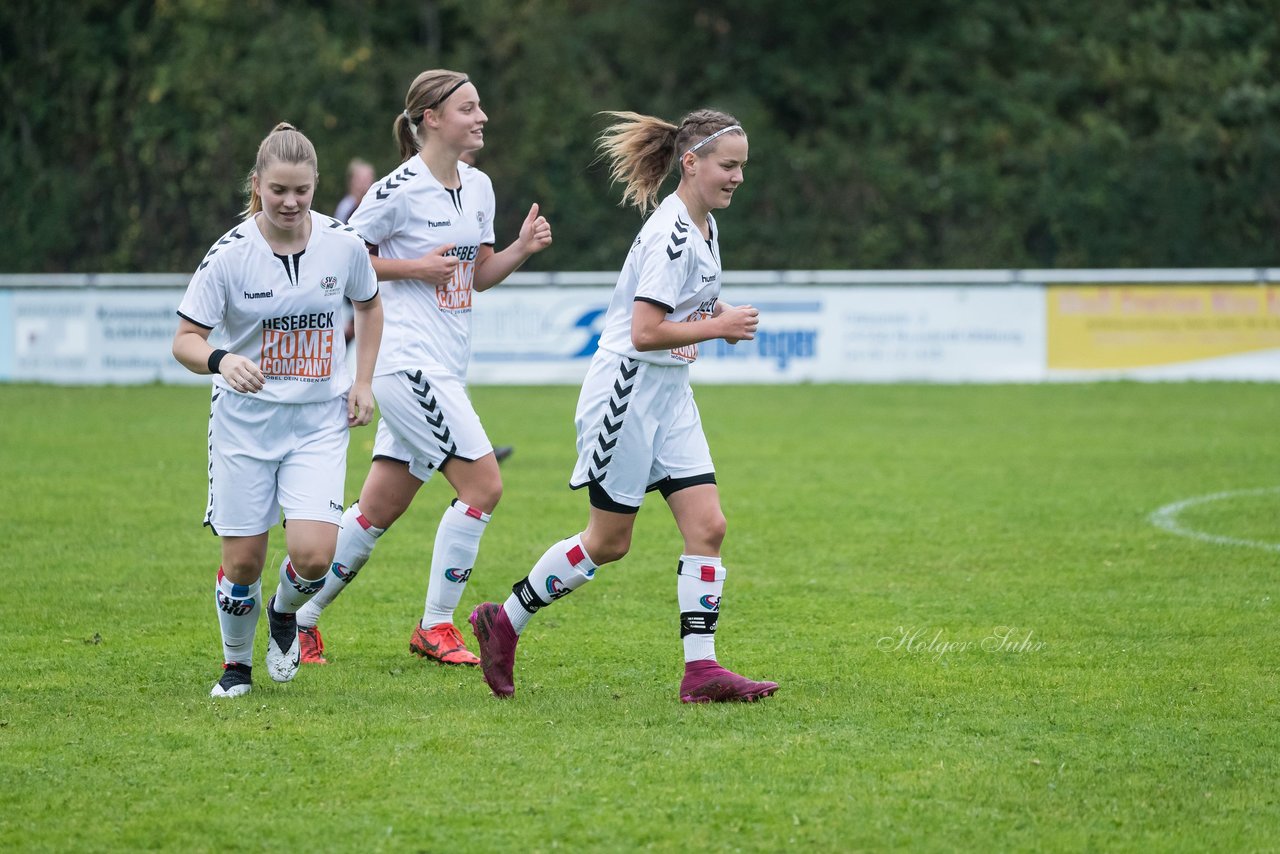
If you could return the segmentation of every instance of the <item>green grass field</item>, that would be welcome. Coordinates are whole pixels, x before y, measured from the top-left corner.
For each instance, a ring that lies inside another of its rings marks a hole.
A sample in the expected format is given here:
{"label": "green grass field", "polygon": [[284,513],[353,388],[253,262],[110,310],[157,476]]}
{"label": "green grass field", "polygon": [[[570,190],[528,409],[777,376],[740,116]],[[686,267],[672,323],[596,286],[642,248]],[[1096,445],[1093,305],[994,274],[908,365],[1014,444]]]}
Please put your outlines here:
{"label": "green grass field", "polygon": [[[758,704],[684,708],[674,695],[681,668],[673,572],[681,541],[656,493],[640,514],[632,554],[575,595],[536,616],[522,640],[514,701],[494,701],[478,674],[424,664],[407,653],[408,634],[421,609],[434,526],[450,492],[432,482],[323,622],[332,663],[278,686],[261,673],[247,699],[215,702],[207,697],[221,660],[212,596],[218,541],[199,525],[205,502],[206,389],[0,387],[0,498],[4,506],[0,630],[0,849],[17,851],[290,849],[308,851],[797,850],[1275,850],[1280,835],[1277,550],[1177,537],[1149,523],[1157,508],[1201,495],[1280,486],[1280,397],[1275,386],[1242,384],[1103,385],[699,387],[728,517],[727,578],[717,649],[727,666],[782,684],[776,697]],[[501,599],[549,544],[582,528],[586,497],[565,487],[572,462],[574,388],[476,388],[473,396],[493,440],[518,447],[504,469],[506,486],[459,614],[483,599]],[[1280,545],[1280,491],[1199,503],[1180,522],[1205,533]],[[359,490],[374,432],[353,433],[347,496]],[[283,549],[276,529],[270,565]]]}

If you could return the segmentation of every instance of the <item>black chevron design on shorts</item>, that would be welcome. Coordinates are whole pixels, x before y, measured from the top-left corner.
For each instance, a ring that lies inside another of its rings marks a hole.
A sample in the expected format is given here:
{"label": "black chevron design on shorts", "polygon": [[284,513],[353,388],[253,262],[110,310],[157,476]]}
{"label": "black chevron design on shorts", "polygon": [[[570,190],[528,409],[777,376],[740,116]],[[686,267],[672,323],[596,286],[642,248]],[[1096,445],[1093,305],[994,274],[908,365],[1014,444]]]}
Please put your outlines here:
{"label": "black chevron design on shorts", "polygon": [[443,429],[433,429],[432,433],[439,443],[441,452],[447,457],[456,453],[457,446],[451,439],[451,429],[444,424],[445,414],[442,408],[438,408],[438,402],[421,370],[417,370],[411,373],[406,370],[405,375],[413,382],[412,391],[421,398],[418,405],[425,411],[424,420],[433,428]]}
{"label": "black chevron design on shorts", "polygon": [[639,364],[635,359],[623,358],[619,365],[619,376],[613,384],[613,393],[608,401],[608,408],[602,420],[602,429],[597,438],[599,449],[592,452],[592,465],[588,467],[590,477],[598,483],[603,482],[607,474],[605,468],[612,459],[612,452],[619,440],[618,433],[623,425],[623,416],[629,408],[630,401],[627,399],[634,389],[634,382],[639,370]]}
{"label": "black chevron design on shorts", "polygon": [[669,257],[669,259],[674,260],[682,256],[683,250],[673,252],[671,247],[667,247],[666,251]]}

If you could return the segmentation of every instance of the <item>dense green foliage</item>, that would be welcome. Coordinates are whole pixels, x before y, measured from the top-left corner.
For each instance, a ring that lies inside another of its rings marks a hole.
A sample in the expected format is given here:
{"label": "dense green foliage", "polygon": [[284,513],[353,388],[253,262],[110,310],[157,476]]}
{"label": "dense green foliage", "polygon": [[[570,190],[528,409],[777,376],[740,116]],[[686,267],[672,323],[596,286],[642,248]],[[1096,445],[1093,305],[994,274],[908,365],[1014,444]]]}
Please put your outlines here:
{"label": "dense green foliage", "polygon": [[[73,388],[0,385],[0,502],[6,509],[0,637],[0,850],[9,851],[797,851],[1274,851],[1280,830],[1276,552],[1175,537],[1148,524],[1148,513],[1175,500],[1233,490],[1274,489],[1189,508],[1180,521],[1207,533],[1276,544],[1279,397],[1265,384],[1108,384],[1023,386],[753,386],[697,388],[729,522],[726,585],[716,647],[727,665],[780,682],[778,695],[754,706],[683,708],[674,695],[681,665],[674,569],[680,537],[656,492],[639,514],[632,552],[582,589],[534,616],[519,645],[515,699],[495,701],[475,670],[446,670],[410,656],[406,641],[421,609],[435,526],[451,492],[439,479],[427,485],[322,622],[331,663],[277,686],[261,670],[266,621],[259,622],[254,692],[238,701],[209,700],[220,658],[213,591],[219,546],[199,524],[204,508],[208,391],[190,387]],[[586,496],[569,490],[574,388],[474,388],[488,431],[517,446],[460,611],[504,596],[547,546],[586,522]],[[353,432],[347,495],[354,495],[367,469],[374,428]],[[760,448],[788,448],[784,463],[761,462]],[[280,528],[273,530],[272,567],[282,554]]]}
{"label": "dense green foliage", "polygon": [[529,269],[615,269],[638,223],[592,158],[603,109],[630,109],[676,119],[690,109],[709,104],[738,114],[751,135],[748,183],[724,218],[724,252],[731,268],[812,268],[1270,265],[1280,220],[1280,22],[1275,3],[1234,0],[1155,0],[1140,4],[1067,0],[938,0],[929,3],[835,2],[783,6],[762,0],[693,4],[668,0],[615,4],[568,0],[470,0],[279,2],[264,0],[9,0],[0,7],[0,205],[8,212],[0,262],[3,271],[188,271],[243,203],[239,188],[259,140],[279,119],[293,121],[317,142],[324,177],[316,207],[329,210],[339,197],[346,159],[361,154],[388,172],[399,160],[389,130],[410,80],[421,69],[442,66],[465,70],[475,78],[492,121],[481,163],[498,188],[500,241],[511,236],[531,201],[540,200],[555,229],[556,245]]}

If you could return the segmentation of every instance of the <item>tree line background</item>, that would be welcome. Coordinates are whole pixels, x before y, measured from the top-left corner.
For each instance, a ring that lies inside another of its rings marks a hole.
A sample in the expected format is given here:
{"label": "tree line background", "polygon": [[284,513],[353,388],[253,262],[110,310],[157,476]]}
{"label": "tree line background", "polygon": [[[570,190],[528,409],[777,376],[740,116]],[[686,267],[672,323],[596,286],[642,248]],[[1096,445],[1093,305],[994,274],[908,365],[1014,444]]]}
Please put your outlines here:
{"label": "tree line background", "polygon": [[242,185],[260,139],[281,119],[297,124],[317,145],[322,176],[314,206],[329,212],[342,194],[347,159],[364,156],[384,175],[400,161],[390,131],[411,79],[424,68],[447,67],[471,74],[490,119],[479,164],[496,184],[499,245],[509,241],[533,200],[553,223],[556,244],[525,269],[604,270],[617,268],[640,222],[594,159],[593,140],[605,125],[600,110],[627,109],[675,119],[708,105],[735,113],[750,134],[751,154],[744,188],[720,218],[729,269],[1206,266],[1273,266],[1280,225],[1280,10],[1274,2],[1051,0],[851,0],[813,3],[543,0],[319,0],[303,4],[272,0],[7,0],[0,9],[0,210],[4,210],[0,272],[187,272],[234,221],[244,202]]}

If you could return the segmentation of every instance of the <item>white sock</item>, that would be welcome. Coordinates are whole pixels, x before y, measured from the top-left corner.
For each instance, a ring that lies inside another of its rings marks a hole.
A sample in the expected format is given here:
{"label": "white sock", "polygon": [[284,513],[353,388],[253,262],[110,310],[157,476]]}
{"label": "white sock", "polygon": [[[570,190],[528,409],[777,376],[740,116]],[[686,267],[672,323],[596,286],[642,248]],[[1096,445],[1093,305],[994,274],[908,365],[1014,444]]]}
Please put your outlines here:
{"label": "white sock", "polygon": [[226,578],[220,566],[215,587],[215,599],[221,633],[225,662],[252,666],[254,637],[260,609],[261,579],[248,586],[235,584]]}
{"label": "white sock", "polygon": [[317,624],[320,614],[357,575],[369,558],[378,538],[387,530],[375,527],[361,514],[357,503],[352,504],[344,513],[341,520],[334,560],[323,588],[317,593],[298,611],[297,618],[299,627],[312,628]]}
{"label": "white sock", "polygon": [[475,563],[481,538],[492,515],[454,499],[444,512],[436,533],[429,583],[425,601],[424,615],[420,625],[425,629],[440,623],[452,623],[455,612]]}
{"label": "white sock", "polygon": [[560,542],[548,549],[531,570],[528,576],[515,584],[512,593],[503,606],[517,635],[521,633],[533,614],[541,608],[577,589],[592,579],[598,567],[590,558],[582,544],[581,533]]}
{"label": "white sock", "polygon": [[678,565],[678,600],[685,661],[715,660],[714,634],[717,624],[722,590],[726,573],[720,558],[694,555],[681,555]]}
{"label": "white sock", "polygon": [[278,614],[295,613],[320,590],[325,586],[327,572],[318,579],[307,579],[298,574],[293,567],[290,558],[286,555],[281,564],[279,573],[280,581],[273,599],[272,609]]}

